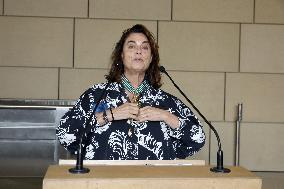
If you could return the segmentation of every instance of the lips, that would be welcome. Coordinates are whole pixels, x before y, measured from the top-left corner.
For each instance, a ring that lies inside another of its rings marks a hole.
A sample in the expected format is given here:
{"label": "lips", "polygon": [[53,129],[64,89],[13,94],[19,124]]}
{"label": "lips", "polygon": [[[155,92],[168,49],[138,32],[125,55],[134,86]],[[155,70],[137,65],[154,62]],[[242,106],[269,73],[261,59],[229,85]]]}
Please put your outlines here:
{"label": "lips", "polygon": [[141,58],[134,58],[134,61],[137,62],[143,62],[143,59]]}

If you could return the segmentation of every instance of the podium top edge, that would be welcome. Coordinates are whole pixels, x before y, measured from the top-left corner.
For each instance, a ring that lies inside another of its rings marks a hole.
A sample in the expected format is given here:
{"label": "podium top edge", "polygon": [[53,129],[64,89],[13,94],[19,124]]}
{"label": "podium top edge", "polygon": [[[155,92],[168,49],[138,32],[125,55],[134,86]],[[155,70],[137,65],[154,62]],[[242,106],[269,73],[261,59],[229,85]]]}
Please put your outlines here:
{"label": "podium top edge", "polygon": [[[205,165],[205,160],[84,160],[84,165],[104,165],[106,166],[111,165],[109,166],[118,165],[162,165],[160,166],[165,165],[178,165],[184,166],[197,165]],[[59,165],[74,165],[76,164],[76,160],[72,160],[60,159],[59,161]]]}

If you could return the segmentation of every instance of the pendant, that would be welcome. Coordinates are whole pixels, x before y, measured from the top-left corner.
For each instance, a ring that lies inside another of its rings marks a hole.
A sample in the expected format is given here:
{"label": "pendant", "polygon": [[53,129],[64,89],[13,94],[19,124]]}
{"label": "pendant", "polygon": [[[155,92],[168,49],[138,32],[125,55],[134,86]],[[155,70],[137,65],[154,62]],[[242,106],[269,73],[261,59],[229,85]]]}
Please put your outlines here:
{"label": "pendant", "polygon": [[135,93],[132,99],[132,103],[136,103],[137,106],[140,107],[139,99],[139,95],[135,95]]}

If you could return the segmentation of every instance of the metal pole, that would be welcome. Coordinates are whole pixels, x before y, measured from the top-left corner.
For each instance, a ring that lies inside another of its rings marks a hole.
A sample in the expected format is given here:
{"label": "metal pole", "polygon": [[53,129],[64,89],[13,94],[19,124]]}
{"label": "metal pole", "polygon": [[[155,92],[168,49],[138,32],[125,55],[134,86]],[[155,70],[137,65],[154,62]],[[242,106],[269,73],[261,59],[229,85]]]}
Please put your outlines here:
{"label": "metal pole", "polygon": [[242,118],[242,104],[238,104],[238,115],[236,123],[236,130],[235,145],[235,166],[239,166],[239,160],[240,150],[239,152],[240,148],[240,129]]}

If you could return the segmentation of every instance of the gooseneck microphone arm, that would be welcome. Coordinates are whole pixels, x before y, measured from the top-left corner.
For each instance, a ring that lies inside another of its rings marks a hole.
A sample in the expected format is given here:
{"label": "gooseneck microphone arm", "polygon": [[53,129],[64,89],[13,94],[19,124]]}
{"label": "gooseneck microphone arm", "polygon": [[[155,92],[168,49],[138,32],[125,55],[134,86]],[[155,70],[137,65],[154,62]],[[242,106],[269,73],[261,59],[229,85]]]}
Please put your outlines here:
{"label": "gooseneck microphone arm", "polygon": [[218,133],[214,127],[206,118],[192,102],[178,86],[173,80],[169,74],[167,73],[166,69],[162,66],[160,66],[160,71],[165,74],[166,74],[169,79],[170,79],[173,84],[183,96],[191,105],[196,111],[203,119],[209,126],[213,131],[217,139],[218,143],[217,161],[217,166],[210,169],[213,172],[221,172],[226,173],[230,172],[230,169],[224,168],[223,165],[223,153],[220,138]]}
{"label": "gooseneck microphone arm", "polygon": [[85,147],[83,147],[83,141],[85,134],[87,139],[92,127],[89,126],[92,119],[100,102],[103,98],[109,85],[112,82],[108,81],[98,100],[97,101],[93,111],[92,112],[86,123],[86,125],[81,134],[79,143],[77,152],[77,156],[76,165],[74,168],[70,168],[69,171],[70,173],[75,174],[81,174],[88,173],[90,170],[88,168],[84,168],[83,165],[83,161],[84,159],[83,155],[85,152]]}

